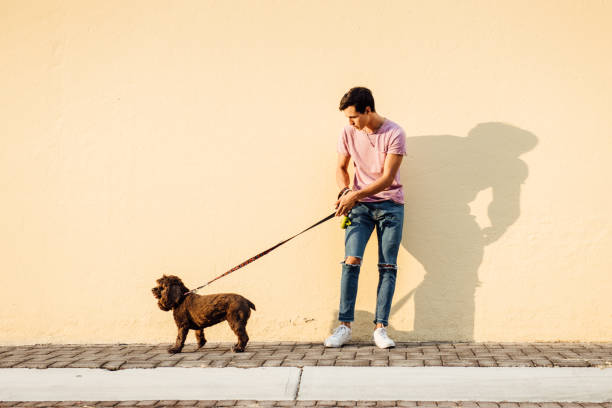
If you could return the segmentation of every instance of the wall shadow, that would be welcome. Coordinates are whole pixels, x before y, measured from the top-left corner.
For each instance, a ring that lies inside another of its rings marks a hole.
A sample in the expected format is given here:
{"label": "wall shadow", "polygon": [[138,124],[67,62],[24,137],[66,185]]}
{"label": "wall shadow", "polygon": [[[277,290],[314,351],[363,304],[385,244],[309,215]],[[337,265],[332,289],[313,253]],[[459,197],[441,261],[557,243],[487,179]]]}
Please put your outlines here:
{"label": "wall shadow", "polygon": [[[407,155],[404,159],[400,171],[405,194],[405,215],[402,245],[423,266],[425,273],[424,280],[407,294],[395,293],[390,320],[389,333],[398,341],[419,341],[472,340],[474,336],[475,292],[479,284],[478,272],[486,246],[498,240],[520,216],[520,204],[521,184],[528,178],[528,166],[518,157],[536,146],[539,139],[530,132],[508,124],[491,122],[476,125],[465,137],[449,135],[407,137]],[[471,214],[469,205],[480,192],[491,187],[492,199],[488,207],[489,226],[482,229]],[[393,316],[414,295],[414,331],[399,331],[393,329]],[[373,312],[355,310],[354,335],[356,339],[371,337]],[[400,265],[398,279],[411,272]],[[337,324],[337,312],[331,327]]]}

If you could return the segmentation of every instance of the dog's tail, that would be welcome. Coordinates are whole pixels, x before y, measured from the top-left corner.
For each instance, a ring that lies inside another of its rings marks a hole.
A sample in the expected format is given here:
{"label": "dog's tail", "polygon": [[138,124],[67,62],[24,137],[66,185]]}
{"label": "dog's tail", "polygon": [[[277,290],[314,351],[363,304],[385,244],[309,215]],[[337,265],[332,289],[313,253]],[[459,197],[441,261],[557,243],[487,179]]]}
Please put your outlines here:
{"label": "dog's tail", "polygon": [[252,302],[247,299],[246,300],[248,304],[251,309],[256,310],[255,306]]}

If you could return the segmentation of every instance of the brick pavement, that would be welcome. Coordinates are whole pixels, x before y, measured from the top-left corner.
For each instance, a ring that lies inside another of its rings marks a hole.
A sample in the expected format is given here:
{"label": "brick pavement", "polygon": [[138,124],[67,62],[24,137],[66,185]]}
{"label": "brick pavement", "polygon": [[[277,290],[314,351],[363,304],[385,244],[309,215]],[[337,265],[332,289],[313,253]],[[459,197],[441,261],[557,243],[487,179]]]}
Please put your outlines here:
{"label": "brick pavement", "polygon": [[[168,354],[166,350],[171,344],[53,345],[0,346],[0,368],[101,368],[111,370],[136,368],[175,367],[239,367],[243,368],[262,367],[347,366],[393,366],[410,367],[433,366],[466,367],[589,367],[612,368],[612,343],[462,343],[438,342],[398,343],[395,349],[380,350],[370,343],[352,343],[339,349],[327,349],[319,343],[288,342],[268,343],[251,342],[244,353],[234,353],[230,351],[231,343],[210,343],[198,350],[193,343],[186,345],[182,353],[174,355]],[[102,407],[210,407],[233,406],[355,406],[447,408],[457,407],[474,408],[612,408],[612,402],[598,404],[590,403],[436,402],[428,401],[122,401],[88,402],[69,401],[65,402],[0,402],[0,407],[65,407],[69,408]]]}
{"label": "brick pavement", "polygon": [[589,367],[612,368],[612,342],[596,343],[459,343],[436,342],[400,343],[393,349],[381,350],[369,343],[352,343],[339,349],[328,349],[317,343],[290,342],[264,343],[251,342],[244,353],[233,353],[230,349],[231,343],[210,343],[197,351],[195,344],[187,344],[182,353],[172,355],[167,353],[168,344],[58,345],[0,346],[0,368],[100,368],[112,370],[136,368],[177,367],[238,367],[242,368],[265,367],[343,366],[390,366],[411,367],[434,366],[463,367]]}

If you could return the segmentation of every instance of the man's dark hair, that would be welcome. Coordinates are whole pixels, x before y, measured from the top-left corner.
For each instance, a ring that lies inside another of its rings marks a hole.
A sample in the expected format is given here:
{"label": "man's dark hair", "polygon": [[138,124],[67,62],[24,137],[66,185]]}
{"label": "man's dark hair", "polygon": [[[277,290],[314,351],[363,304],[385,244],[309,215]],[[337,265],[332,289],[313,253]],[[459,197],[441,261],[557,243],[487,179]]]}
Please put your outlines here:
{"label": "man's dark hair", "polygon": [[365,107],[370,106],[372,112],[375,112],[375,108],[374,101],[372,94],[370,90],[364,87],[354,87],[349,90],[342,98],[340,102],[339,110],[342,111],[351,106],[355,106],[355,110],[359,113],[365,113]]}

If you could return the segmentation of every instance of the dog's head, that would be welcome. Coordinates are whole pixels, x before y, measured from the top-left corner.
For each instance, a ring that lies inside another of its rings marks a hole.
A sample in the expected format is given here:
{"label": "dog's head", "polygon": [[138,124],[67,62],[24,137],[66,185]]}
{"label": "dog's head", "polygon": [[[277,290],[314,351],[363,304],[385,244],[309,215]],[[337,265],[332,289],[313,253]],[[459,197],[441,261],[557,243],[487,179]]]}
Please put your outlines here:
{"label": "dog's head", "polygon": [[163,277],[157,280],[158,286],[152,288],[153,295],[158,301],[159,308],[164,311],[169,311],[181,303],[184,297],[185,293],[189,291],[189,290],[177,276],[172,275],[168,276],[163,274]]}

